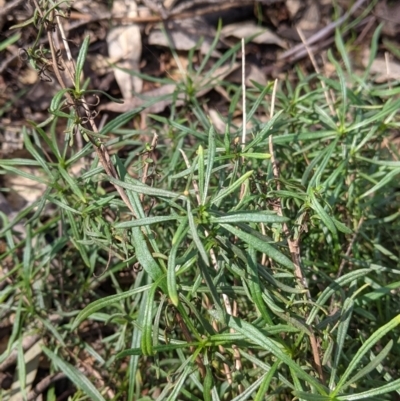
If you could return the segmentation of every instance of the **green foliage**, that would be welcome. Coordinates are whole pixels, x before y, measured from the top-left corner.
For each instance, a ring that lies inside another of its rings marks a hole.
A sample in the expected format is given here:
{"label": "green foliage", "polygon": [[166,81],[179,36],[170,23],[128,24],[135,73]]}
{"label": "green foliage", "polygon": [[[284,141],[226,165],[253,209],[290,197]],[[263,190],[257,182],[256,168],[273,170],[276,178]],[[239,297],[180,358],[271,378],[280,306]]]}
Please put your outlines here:
{"label": "green foliage", "polygon": [[[65,111],[65,95],[84,96],[80,78],[89,44],[87,36],[78,55],[74,89],[62,89],[54,98],[50,108],[51,118],[44,124],[31,124],[23,130],[25,145],[32,159],[0,160],[1,173],[14,173],[47,186],[44,196],[9,222],[4,214],[1,235],[7,249],[0,258],[13,266],[1,280],[10,280],[0,292],[3,307],[15,311],[14,327],[7,350],[0,356],[0,363],[16,348],[21,362],[24,356],[19,340],[31,328],[48,340],[43,350],[56,370],[61,370],[89,399],[104,399],[101,391],[74,366],[79,358],[64,350],[76,347],[89,353],[98,368],[110,371],[107,385],[118,387],[116,399],[145,399],[143,393],[159,391],[157,400],[194,399],[218,400],[275,399],[328,400],[387,399],[389,391],[400,393],[400,349],[398,339],[399,311],[399,190],[396,178],[399,173],[398,151],[393,144],[382,145],[399,126],[400,88],[392,84],[374,85],[367,75],[360,77],[353,73],[339,34],[335,36],[341,61],[331,52],[328,59],[336,66],[337,77],[303,76],[299,69],[297,85],[284,80],[277,91],[276,114],[267,124],[258,117],[270,107],[271,86],[247,90],[247,122],[253,125],[243,148],[238,141],[243,129],[234,123],[233,112],[238,109],[239,89],[212,76],[216,69],[234,56],[237,48],[231,49],[205,74],[209,53],[196,74],[176,88],[178,93],[189,100],[181,109],[171,108],[171,116],[149,115],[149,129],[159,133],[158,157],[151,160],[153,173],[146,172],[153,150],[148,144],[137,140],[138,130],[121,128],[141,110],[127,112],[106,124],[99,133],[85,132],[108,147],[122,150],[125,144],[135,144],[134,153],[111,157],[120,179],[105,174],[97,156],[91,160],[91,143],[80,149],[69,146],[76,127],[82,130],[82,121],[72,112]],[[193,95],[198,91],[200,86],[220,84],[232,98],[224,134],[215,132],[200,101]],[[91,320],[108,329],[99,351],[81,333],[82,324]],[[107,192],[110,182],[125,190],[136,219],[116,192]],[[56,125],[66,118],[70,134],[60,146]],[[17,242],[12,232],[19,222],[26,222],[26,237]],[[319,81],[334,94],[332,114]],[[125,288],[117,277],[126,270],[135,277]],[[274,172],[269,137],[280,168],[279,177]],[[299,267],[288,242],[298,240]],[[22,165],[34,166],[39,173],[28,174]],[[51,215],[41,219],[48,205],[52,207]],[[54,156],[51,162],[46,158],[45,147]],[[79,175],[72,168],[83,162]],[[59,316],[58,324],[52,322],[51,315]],[[304,280],[297,275],[300,266]]]}

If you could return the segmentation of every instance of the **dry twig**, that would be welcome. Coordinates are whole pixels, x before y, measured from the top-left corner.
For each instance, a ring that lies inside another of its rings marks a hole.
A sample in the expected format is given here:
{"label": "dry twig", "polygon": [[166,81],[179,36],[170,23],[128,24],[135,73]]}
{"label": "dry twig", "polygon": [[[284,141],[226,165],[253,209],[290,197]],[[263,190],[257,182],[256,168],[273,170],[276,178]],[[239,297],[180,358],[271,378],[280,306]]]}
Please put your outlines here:
{"label": "dry twig", "polygon": [[[283,222],[283,232],[287,240],[291,256],[295,269],[295,275],[299,283],[306,292],[307,299],[311,301],[311,295],[308,288],[307,283],[301,268],[300,249],[300,237],[293,238],[290,232],[290,230],[287,224]],[[309,336],[315,365],[322,381],[324,381],[324,376],[320,356],[320,350],[315,335],[310,327],[311,336]],[[278,163],[275,157],[273,145],[272,136],[269,136],[269,149],[271,156],[271,162],[273,169],[273,174],[277,184],[277,190],[281,191],[280,178],[280,173]],[[274,204],[274,209],[279,216],[284,216],[281,201],[280,200]],[[276,79],[274,87],[274,93],[276,93],[277,81]],[[273,99],[276,97],[273,94]]]}

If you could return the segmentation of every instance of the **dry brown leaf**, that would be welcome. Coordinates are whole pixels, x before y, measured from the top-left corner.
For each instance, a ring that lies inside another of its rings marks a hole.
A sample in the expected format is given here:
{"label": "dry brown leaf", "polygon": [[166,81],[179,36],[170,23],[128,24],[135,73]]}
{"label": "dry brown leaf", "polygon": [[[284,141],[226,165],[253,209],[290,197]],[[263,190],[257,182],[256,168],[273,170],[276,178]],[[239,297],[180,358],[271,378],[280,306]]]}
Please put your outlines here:
{"label": "dry brown leaf", "polygon": [[165,9],[170,10],[168,9],[172,9],[172,8],[178,0],[164,0],[164,4],[163,4]]}
{"label": "dry brown leaf", "polygon": [[[400,63],[396,62],[392,60],[388,62],[382,57],[378,57],[373,60],[370,70],[371,75],[375,75],[375,82],[380,83],[386,82],[392,80],[400,80]],[[365,49],[362,60],[363,66],[367,68],[368,64],[370,55],[370,49]]]}
{"label": "dry brown leaf", "polygon": [[[265,75],[260,68],[255,65],[251,64],[246,64],[245,73],[245,82],[246,86],[251,87],[255,87],[254,82],[260,85],[266,86],[268,82]],[[237,69],[229,75],[228,80],[234,83],[242,83],[242,73],[241,69]]]}
{"label": "dry brown leaf", "polygon": [[302,0],[286,0],[286,7],[292,19],[296,16],[300,9],[303,7],[304,3]]}
{"label": "dry brown leaf", "polygon": [[[43,344],[42,340],[40,340],[33,344],[24,354],[24,359],[26,372],[25,385],[25,391],[29,392],[36,377],[39,364],[40,358],[42,354],[42,348]],[[8,392],[9,397],[9,401],[21,401],[25,399],[24,394],[21,387],[21,383],[17,371],[14,376],[14,381],[11,388]]]}
{"label": "dry brown leaf", "polygon": [[321,17],[318,3],[314,0],[310,0],[307,5],[304,13],[300,21],[296,24],[297,28],[301,29],[303,31],[313,31],[319,28],[320,24]]}
{"label": "dry brown leaf", "polygon": [[[42,197],[47,188],[45,184],[37,182],[16,174],[8,173],[3,178],[5,186],[9,189],[8,199],[9,199],[11,206],[14,210],[21,210],[25,206],[30,205]],[[18,166],[18,169],[32,175],[40,175],[38,169],[34,167],[24,166]]]}
{"label": "dry brown leaf", "polygon": [[[4,20],[3,16],[0,16],[0,32],[3,27],[4,21]],[[0,0],[0,9],[1,9],[5,7],[5,0]]]}
{"label": "dry brown leaf", "polygon": [[104,16],[109,14],[108,11],[106,3],[101,1],[85,0],[74,0],[73,3],[73,8],[79,12],[84,15],[90,15],[94,18],[100,18]]}
{"label": "dry brown leaf", "polygon": [[275,44],[287,50],[287,45],[285,41],[269,29],[259,26],[254,22],[250,21],[248,22],[242,22],[226,25],[223,29],[222,27],[221,36],[222,38],[226,38],[230,36],[241,39],[242,38],[248,38],[254,35],[257,35],[251,41],[255,43],[262,44]]}
{"label": "dry brown leaf", "polygon": [[[132,98],[127,100],[122,104],[112,102],[99,106],[100,110],[106,110],[119,113],[123,113],[139,107],[158,97],[172,95],[177,88],[177,84],[168,84],[162,86],[159,88],[144,93],[139,97]],[[196,92],[196,96],[199,97],[205,94],[215,87],[217,80],[221,80],[239,67],[239,63],[233,63],[235,64],[223,66],[215,70],[213,74],[212,83],[210,80],[206,81],[201,75],[197,81],[197,85],[200,89]],[[176,100],[170,96],[146,108],[146,111],[150,113],[157,113],[161,112],[174,101],[177,106],[184,104],[187,100],[182,92]],[[193,83],[196,87],[196,82]]]}
{"label": "dry brown leaf", "polygon": [[384,23],[382,33],[392,37],[396,37],[400,32],[400,4],[398,1],[389,3],[389,5],[387,1],[381,1],[376,4],[375,13],[378,20]]}
{"label": "dry brown leaf", "polygon": [[[132,23],[128,25],[122,25],[111,29],[107,37],[108,50],[111,60],[116,63],[116,66],[122,68],[135,72],[139,71],[139,66],[142,50],[142,44],[140,28],[137,24]],[[140,93],[142,89],[142,79],[119,69],[120,68],[114,68],[115,77],[124,99],[130,99],[134,93]],[[133,17],[137,17],[137,6],[135,1],[126,2],[122,0],[116,0],[113,4],[113,14]]]}
{"label": "dry brown leaf", "polygon": [[[187,51],[193,48],[201,42],[200,50],[202,54],[208,54],[213,40],[214,40],[216,34],[215,29],[207,25],[205,21],[201,18],[192,18],[176,21],[169,21],[164,30],[160,26],[151,32],[148,38],[149,44],[154,45],[168,47],[172,47],[177,50]],[[220,57],[221,55],[218,51],[214,50],[212,54],[213,57]]]}
{"label": "dry brown leaf", "polygon": [[218,111],[210,108],[208,111],[208,114],[212,124],[216,132],[221,134],[225,132],[226,123],[225,122]]}

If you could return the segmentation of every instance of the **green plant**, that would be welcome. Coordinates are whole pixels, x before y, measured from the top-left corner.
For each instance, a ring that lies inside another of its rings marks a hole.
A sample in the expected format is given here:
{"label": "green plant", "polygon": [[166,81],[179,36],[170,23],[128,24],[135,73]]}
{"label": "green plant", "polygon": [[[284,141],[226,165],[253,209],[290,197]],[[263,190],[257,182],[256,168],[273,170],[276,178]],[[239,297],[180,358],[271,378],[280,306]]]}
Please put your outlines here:
{"label": "green plant", "polygon": [[[85,38],[77,59],[73,88],[65,87],[52,35],[48,35],[53,70],[62,88],[52,101],[49,120],[23,129],[24,142],[33,160],[0,160],[1,169],[47,185],[45,195],[10,222],[4,214],[1,235],[8,247],[1,260],[11,259],[12,267],[2,279],[13,281],[1,291],[2,313],[15,312],[14,328],[0,362],[17,348],[20,385],[26,382],[22,340],[30,330],[47,340],[44,351],[56,370],[62,370],[89,399],[166,399],[215,400],[278,399],[325,400],[390,399],[390,392],[400,391],[399,343],[395,333],[400,322],[399,307],[399,265],[398,188],[395,178],[400,172],[397,149],[392,145],[382,147],[383,140],[399,127],[400,88],[392,84],[374,85],[367,74],[360,78],[352,71],[339,33],[335,43],[341,60],[329,52],[329,60],[336,67],[337,77],[305,76],[297,69],[298,83],[282,82],[279,88],[256,86],[246,92],[247,112],[245,122],[252,125],[244,143],[240,142],[243,128],[235,125],[233,113],[239,109],[240,88],[222,80],[218,82],[231,97],[225,133],[216,133],[196,92],[210,83],[219,64],[204,74],[207,58],[200,66],[197,79],[190,74],[172,96],[188,100],[180,109],[172,107],[170,116],[150,115],[150,128],[158,132],[158,144],[137,141],[138,130],[121,128],[141,111],[137,108],[112,120],[99,131],[86,99],[88,82],[81,86],[81,75],[90,40]],[[97,386],[93,385],[94,371],[84,364],[90,381],[77,368],[81,359],[73,349],[93,358],[96,367],[112,372]],[[102,338],[102,350],[84,338],[82,323],[89,319],[110,332]],[[41,27],[54,22],[59,5],[41,1],[37,7]],[[110,156],[109,147],[122,147],[127,143],[135,145],[134,155]],[[13,226],[25,220],[26,238],[16,242],[12,233]],[[65,118],[68,137],[60,147],[57,126]],[[80,148],[70,146],[72,136],[82,133],[89,141]],[[135,277],[125,289],[117,275],[127,270]],[[48,202],[56,208],[49,218],[40,219]],[[272,107],[279,111],[262,123],[259,117]],[[234,57],[238,46],[225,53],[220,65]],[[376,55],[379,29],[372,41],[371,59]],[[31,175],[20,166],[35,166],[42,174]],[[84,160],[84,167],[79,175],[72,174],[72,167]],[[45,144],[55,159],[46,158]],[[336,95],[326,100],[325,89]],[[117,192],[107,192],[110,182]],[[94,148],[97,157],[89,158]]]}

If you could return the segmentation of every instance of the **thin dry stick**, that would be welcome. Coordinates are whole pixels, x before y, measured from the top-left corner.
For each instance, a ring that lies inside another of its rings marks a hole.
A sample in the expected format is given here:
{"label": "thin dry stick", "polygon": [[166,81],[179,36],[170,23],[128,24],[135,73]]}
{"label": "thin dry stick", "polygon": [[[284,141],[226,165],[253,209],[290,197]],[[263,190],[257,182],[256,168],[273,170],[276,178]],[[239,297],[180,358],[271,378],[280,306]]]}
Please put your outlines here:
{"label": "thin dry stick", "polygon": [[[245,43],[244,38],[241,39],[242,51],[242,132],[241,147],[242,153],[244,152],[246,140],[246,123],[247,119],[246,106],[246,95],[245,72]],[[246,188],[246,184],[242,183],[239,197],[242,199],[245,193]],[[242,163],[246,162],[245,161],[244,155],[241,157]]]}
{"label": "thin dry stick", "polygon": [[50,375],[43,379],[38,383],[36,385],[28,394],[27,397],[27,401],[33,401],[37,400],[40,394],[44,393],[49,386],[59,380],[63,379],[67,377],[65,373],[60,372],[55,374]]}
{"label": "thin dry stick", "polygon": [[[119,176],[111,160],[109,153],[104,144],[99,141],[94,140],[91,136],[88,136],[90,141],[94,147],[101,163],[107,175],[112,178],[119,180]],[[67,87],[59,69],[58,62],[54,43],[50,29],[47,33],[48,37],[48,40],[51,51],[53,70],[62,89],[66,89]],[[89,123],[94,133],[98,133],[97,127],[91,115],[90,109],[83,95],[81,95],[80,102],[84,109]],[[130,211],[132,212],[133,216],[137,218],[135,210],[134,210],[124,189],[111,181],[113,185]],[[80,116],[79,107],[77,101],[73,99],[68,90],[65,95],[69,104],[73,107],[78,116]],[[42,11],[36,1],[34,0],[35,4],[40,15],[43,17]],[[51,17],[54,17],[54,10],[53,12]]]}
{"label": "thin dry stick", "polygon": [[[308,288],[306,280],[301,269],[300,256],[300,248],[299,244],[300,238],[292,239],[288,225],[283,222],[283,231],[287,240],[292,259],[295,269],[295,275],[300,285],[305,289],[308,300],[311,301],[311,295]],[[324,376],[320,356],[320,350],[315,336],[310,326],[310,341],[315,365],[322,381],[324,381]],[[281,188],[280,183],[280,173],[278,164],[275,158],[273,145],[272,136],[269,136],[269,149],[271,156],[271,162],[273,169],[273,174],[276,181],[278,192]],[[274,209],[279,216],[283,216],[281,200],[275,204]],[[271,118],[273,115],[273,109],[271,109]],[[276,81],[275,83],[274,90],[276,86]]]}
{"label": "thin dry stick", "polygon": [[[270,121],[273,118],[275,106],[276,96],[277,89],[278,83],[278,79],[275,79],[272,93],[271,100],[270,116],[269,117]],[[262,265],[266,265],[267,259],[267,255],[264,253],[262,256],[261,263]],[[265,225],[261,223],[261,227],[263,235],[265,235],[266,234],[265,229]]]}
{"label": "thin dry stick", "polygon": [[242,139],[241,143],[242,147],[242,151],[244,151],[246,140],[246,122],[247,118],[246,107],[246,94],[245,73],[245,42],[243,37],[241,41],[242,49],[242,110],[243,108],[242,117],[242,125],[243,123],[242,132]]}
{"label": "thin dry stick", "polygon": [[[0,365],[0,372],[3,372],[10,368],[12,365],[16,363],[18,356],[18,352],[15,348],[5,360]],[[37,342],[41,339],[41,335],[32,335],[24,337],[22,341],[22,348],[25,353],[28,349],[29,349]]]}
{"label": "thin dry stick", "polygon": [[387,51],[383,54],[385,55],[386,73],[386,74],[388,78],[388,85],[389,89],[392,89],[392,85],[390,77],[391,73],[390,56],[388,52]]}
{"label": "thin dry stick", "polygon": [[343,257],[340,265],[338,271],[336,278],[337,279],[341,276],[343,269],[346,263],[346,258],[350,256],[354,243],[357,237],[361,227],[364,221],[364,216],[362,216],[357,226],[356,230],[350,243],[349,244],[345,254],[345,257]]}
{"label": "thin dry stick", "polygon": [[[333,22],[329,24],[318,32],[310,37],[307,42],[309,46],[324,38],[329,35],[348,18],[359,8],[361,7],[366,0],[358,0],[342,17]],[[286,59],[304,50],[304,42],[286,51],[279,56],[280,60]]]}
{"label": "thin dry stick", "polygon": [[[307,43],[307,41],[301,29],[297,28],[298,33],[306,49],[313,66],[317,74],[321,74],[320,70],[317,64],[314,56],[310,48]],[[324,94],[331,113],[331,115],[335,115],[335,111],[333,106],[334,100],[333,100],[331,92],[327,89],[325,82],[322,80],[320,80],[322,86],[324,90]],[[331,95],[331,99],[330,100],[329,95]]]}
{"label": "thin dry stick", "polygon": [[274,114],[275,103],[276,99],[276,95],[277,89],[278,79],[275,79],[274,84],[271,101],[270,119],[272,119]]}
{"label": "thin dry stick", "polygon": [[[241,160],[244,165],[244,161],[245,163],[244,153],[246,141],[246,127],[247,123],[246,100],[246,64],[245,43],[245,39],[243,38],[241,39],[242,61],[242,135],[241,144],[242,156]],[[236,370],[238,371],[242,370],[242,365],[239,351],[236,345],[231,345],[234,352],[235,366]],[[246,184],[244,181],[241,186],[239,197],[240,201],[244,197],[246,190]],[[237,306],[236,301],[233,301],[233,311],[236,313],[229,313],[232,315],[236,316]],[[244,386],[241,384],[239,384],[238,389],[241,394],[244,390]],[[233,328],[229,332],[234,333]]]}

